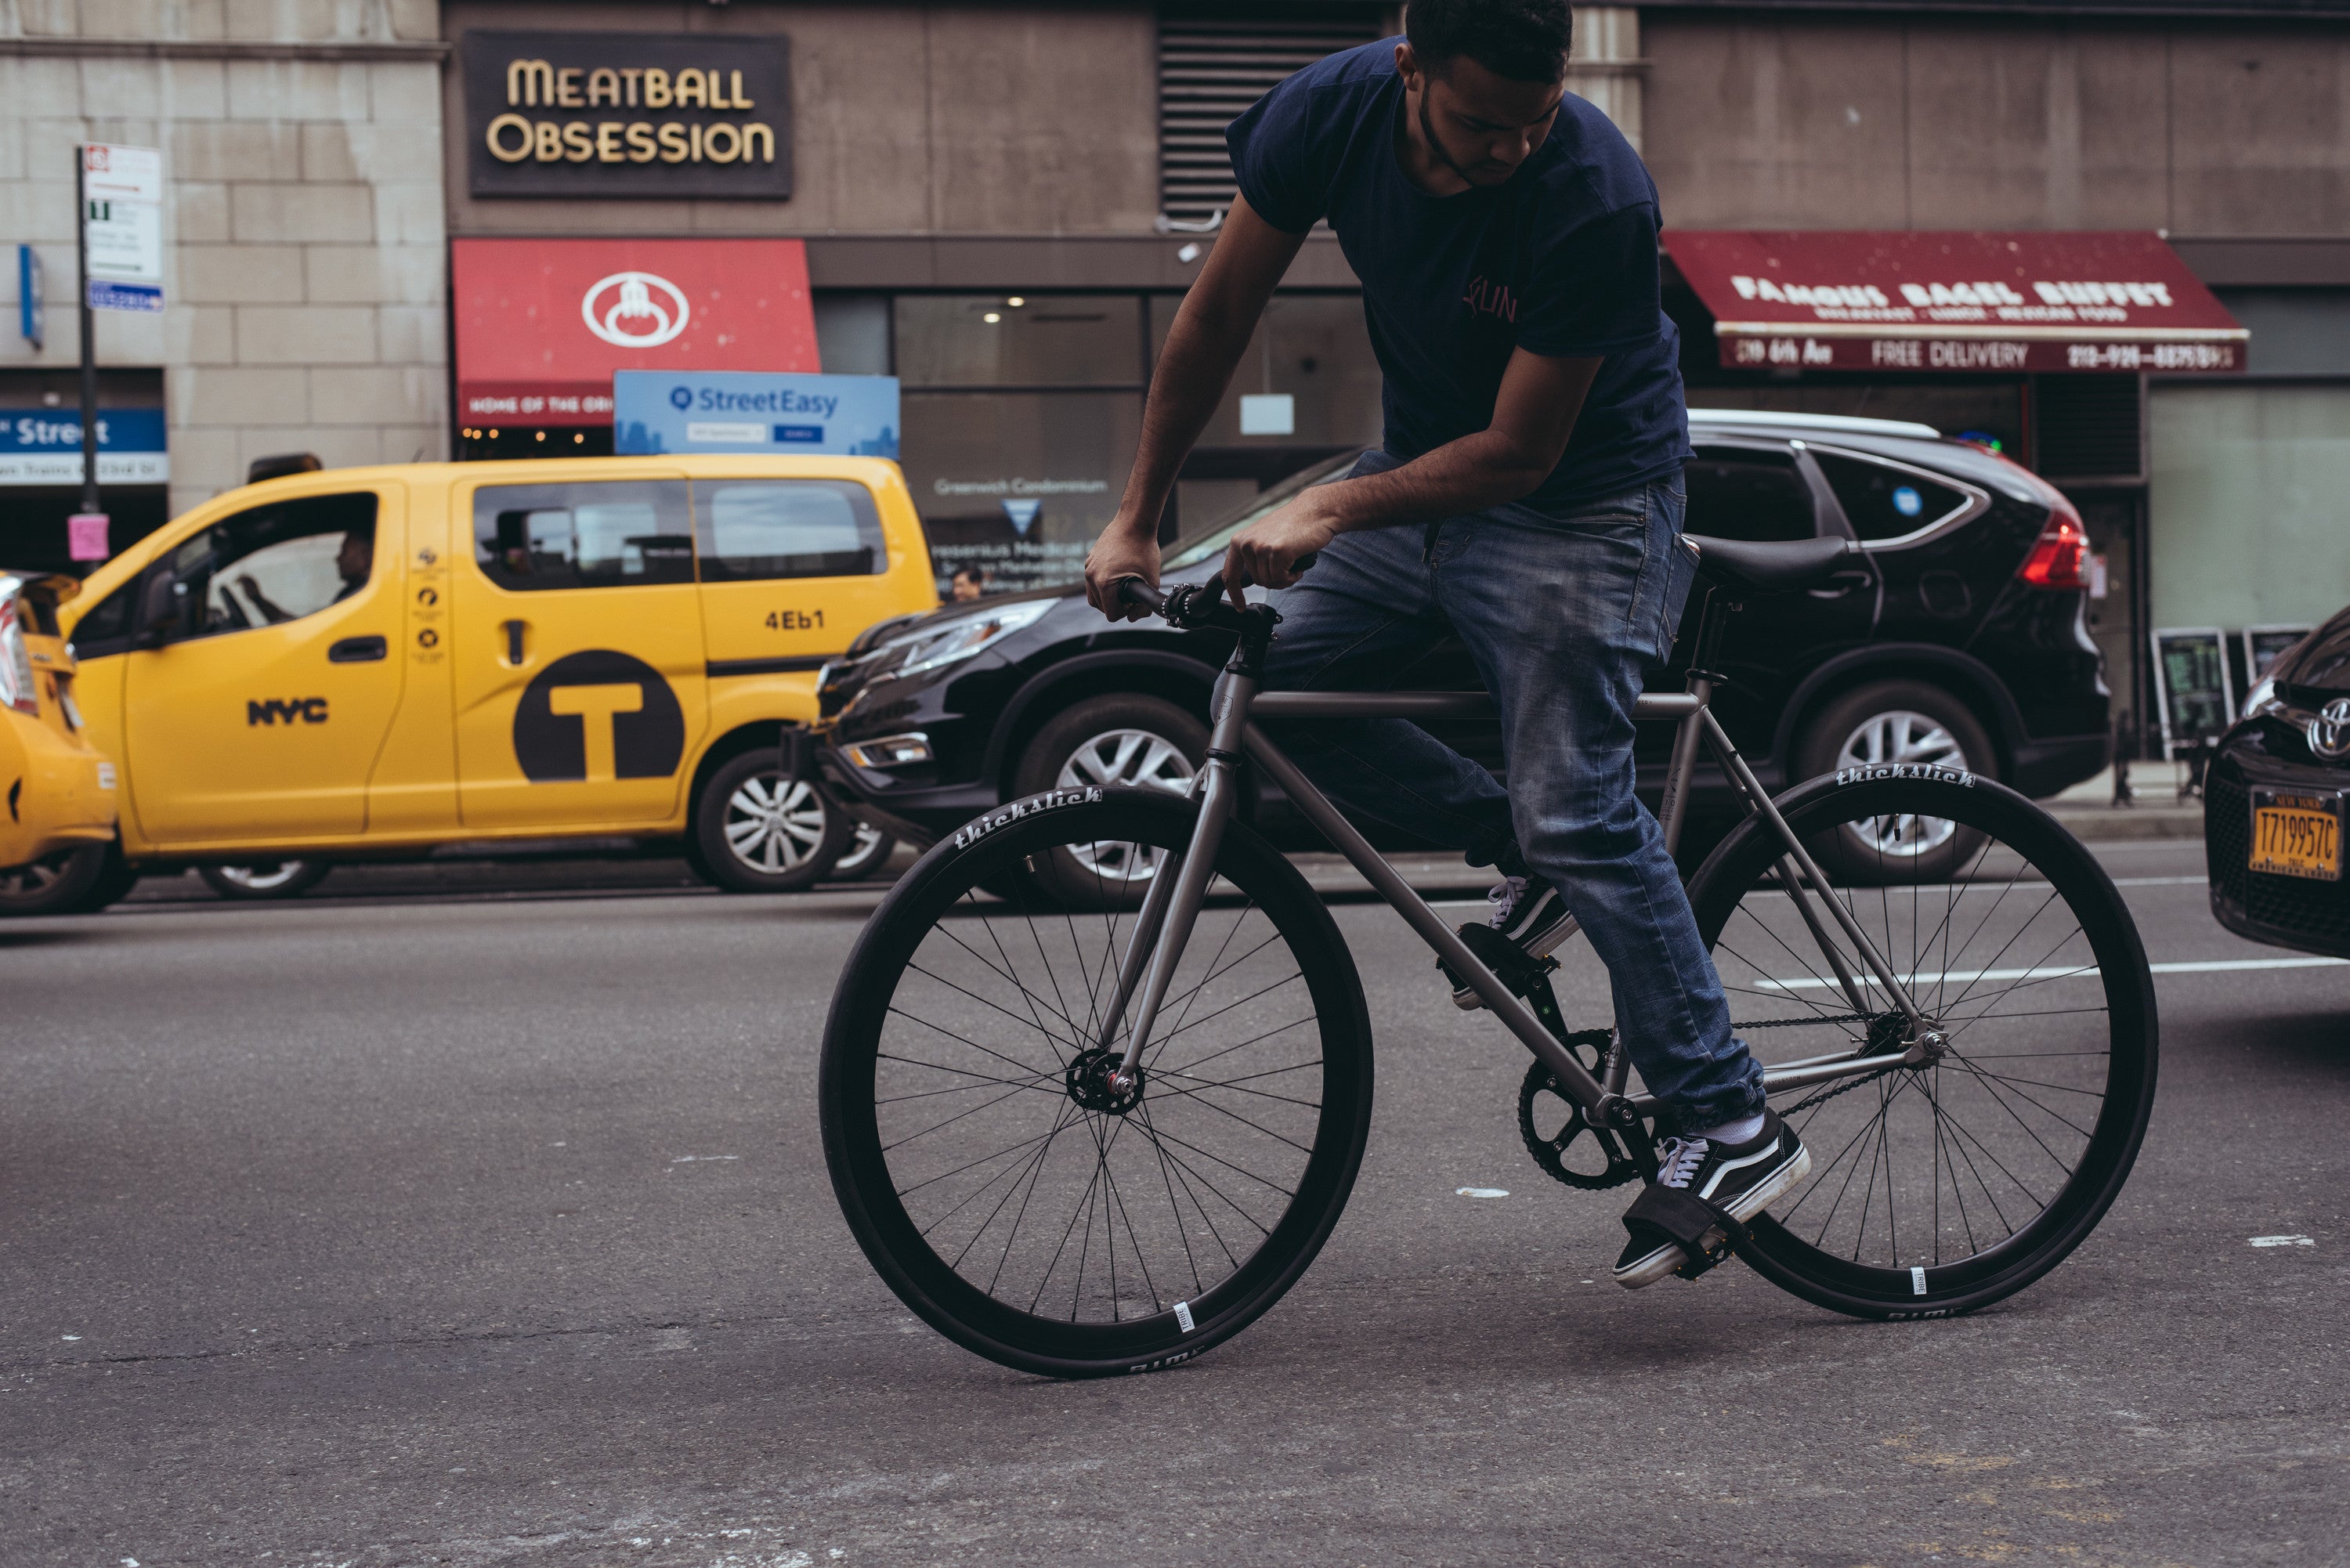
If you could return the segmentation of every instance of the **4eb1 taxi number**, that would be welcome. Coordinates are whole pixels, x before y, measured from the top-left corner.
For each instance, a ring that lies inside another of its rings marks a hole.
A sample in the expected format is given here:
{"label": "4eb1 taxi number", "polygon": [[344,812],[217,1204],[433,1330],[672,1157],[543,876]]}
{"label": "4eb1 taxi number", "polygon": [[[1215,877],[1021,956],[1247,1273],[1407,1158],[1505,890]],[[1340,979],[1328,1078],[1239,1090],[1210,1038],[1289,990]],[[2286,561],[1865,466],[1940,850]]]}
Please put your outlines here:
{"label": "4eb1 taxi number", "polygon": [[766,629],[783,631],[803,631],[821,629],[825,627],[825,613],[821,608],[806,611],[789,609],[770,610],[764,618],[764,624]]}
{"label": "4eb1 taxi number", "polygon": [[2248,862],[2251,871],[2337,882],[2342,878],[2342,820],[2338,797],[2263,794],[2256,797],[2252,837]]}

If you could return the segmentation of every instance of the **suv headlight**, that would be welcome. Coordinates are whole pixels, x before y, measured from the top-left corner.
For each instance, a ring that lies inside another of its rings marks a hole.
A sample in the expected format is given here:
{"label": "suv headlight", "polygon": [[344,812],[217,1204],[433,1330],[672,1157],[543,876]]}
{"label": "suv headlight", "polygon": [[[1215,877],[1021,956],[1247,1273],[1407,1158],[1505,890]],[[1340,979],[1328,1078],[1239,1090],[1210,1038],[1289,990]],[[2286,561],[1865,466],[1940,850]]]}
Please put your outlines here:
{"label": "suv headlight", "polygon": [[1036,621],[1057,601],[1045,599],[1024,602],[960,617],[883,644],[885,648],[902,648],[906,650],[898,667],[887,674],[891,677],[903,677],[931,670],[972,657]]}
{"label": "suv headlight", "polygon": [[2243,716],[2248,719],[2282,712],[2286,705],[2276,696],[2274,677],[2265,676],[2247,691],[2242,711]]}

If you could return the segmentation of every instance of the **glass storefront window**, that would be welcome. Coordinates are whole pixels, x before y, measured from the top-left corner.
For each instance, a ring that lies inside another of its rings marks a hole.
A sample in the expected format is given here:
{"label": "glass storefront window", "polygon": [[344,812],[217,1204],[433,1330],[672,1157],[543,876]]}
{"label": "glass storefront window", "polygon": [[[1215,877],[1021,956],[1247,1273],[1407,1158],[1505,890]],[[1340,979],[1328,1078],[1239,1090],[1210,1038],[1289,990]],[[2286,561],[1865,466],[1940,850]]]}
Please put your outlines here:
{"label": "glass storefront window", "polygon": [[895,302],[896,370],[905,387],[1139,387],[1144,379],[1140,297],[1129,295],[900,296]]}
{"label": "glass storefront window", "polygon": [[941,596],[953,597],[957,572],[978,572],[980,592],[994,594],[1063,584],[1078,578],[1092,540],[1114,515],[1139,444],[1142,399],[1139,392],[1004,392],[983,395],[908,391],[904,397],[903,469],[925,527]]}
{"label": "glass storefront window", "polygon": [[[1204,447],[1327,447],[1376,444],[1382,437],[1381,373],[1369,342],[1360,298],[1355,295],[1275,295],[1255,332],[1223,399],[1199,443]],[[1162,348],[1181,299],[1179,296],[1154,296],[1150,304],[1154,354]]]}

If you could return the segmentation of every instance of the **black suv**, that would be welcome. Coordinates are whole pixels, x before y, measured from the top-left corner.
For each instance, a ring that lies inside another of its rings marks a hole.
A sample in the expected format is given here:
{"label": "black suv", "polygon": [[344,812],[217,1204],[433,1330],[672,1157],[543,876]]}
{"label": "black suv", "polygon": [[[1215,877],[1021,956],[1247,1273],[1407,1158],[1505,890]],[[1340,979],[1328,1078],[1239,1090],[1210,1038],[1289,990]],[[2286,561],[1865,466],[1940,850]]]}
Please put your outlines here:
{"label": "black suv", "polygon": [[[2056,490],[2012,462],[1918,424],[1820,416],[1692,410],[1688,532],[1750,541],[1837,536],[1862,543],[1851,567],[1819,591],[1749,598],[1724,641],[1716,711],[1769,787],[1863,762],[1932,763],[1972,770],[2042,796],[2095,774],[2109,762],[2109,694],[2084,618],[2085,537],[2077,512]],[[951,607],[874,626],[821,675],[820,764],[855,815],[899,836],[925,843],[1006,800],[1059,785],[1092,783],[1184,788],[1204,753],[1208,688],[1227,650],[1212,635],[1172,632],[1156,620],[1112,626],[1072,587]],[[1304,472],[1167,550],[1169,576],[1205,578],[1231,535],[1304,486],[1344,474],[1351,454]],[[1480,685],[1463,649],[1449,643],[1396,676],[1398,687],[1458,691]],[[1444,739],[1499,770],[1498,729],[1490,723],[1439,728]],[[1641,784],[1659,787],[1672,728],[1643,725]],[[1678,690],[1687,640],[1651,687]]]}

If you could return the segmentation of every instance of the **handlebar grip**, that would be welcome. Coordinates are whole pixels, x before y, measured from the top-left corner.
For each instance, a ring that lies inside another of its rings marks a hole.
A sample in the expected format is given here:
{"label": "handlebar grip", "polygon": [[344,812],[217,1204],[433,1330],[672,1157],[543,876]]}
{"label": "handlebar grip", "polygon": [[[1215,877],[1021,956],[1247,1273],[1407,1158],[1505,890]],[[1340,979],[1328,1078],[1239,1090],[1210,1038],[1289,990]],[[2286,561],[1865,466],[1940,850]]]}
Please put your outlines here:
{"label": "handlebar grip", "polygon": [[1117,587],[1119,597],[1122,602],[1137,605],[1157,613],[1162,612],[1165,603],[1165,595],[1139,577],[1126,577],[1118,580]]}

